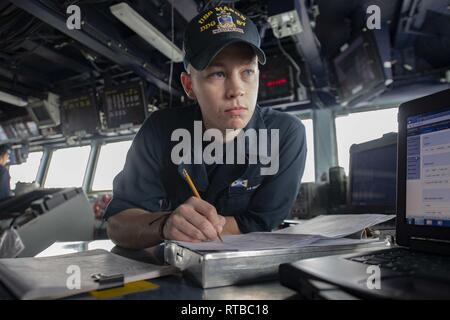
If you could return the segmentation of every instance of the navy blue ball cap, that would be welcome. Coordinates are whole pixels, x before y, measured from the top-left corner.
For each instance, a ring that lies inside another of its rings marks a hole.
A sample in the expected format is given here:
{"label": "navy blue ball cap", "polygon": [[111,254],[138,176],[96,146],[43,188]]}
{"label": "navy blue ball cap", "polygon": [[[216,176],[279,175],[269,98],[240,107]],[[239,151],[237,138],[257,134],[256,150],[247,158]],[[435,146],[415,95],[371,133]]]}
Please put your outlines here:
{"label": "navy blue ball cap", "polygon": [[190,64],[197,70],[204,70],[211,62],[218,53],[227,46],[233,43],[242,42],[251,46],[255,52],[261,64],[265,64],[266,60],[265,54],[260,47],[261,43],[260,35],[256,26],[252,21],[237,10],[227,6],[217,6],[204,11],[199,14],[191,20],[185,30],[183,47],[185,55],[184,60],[185,69]]}

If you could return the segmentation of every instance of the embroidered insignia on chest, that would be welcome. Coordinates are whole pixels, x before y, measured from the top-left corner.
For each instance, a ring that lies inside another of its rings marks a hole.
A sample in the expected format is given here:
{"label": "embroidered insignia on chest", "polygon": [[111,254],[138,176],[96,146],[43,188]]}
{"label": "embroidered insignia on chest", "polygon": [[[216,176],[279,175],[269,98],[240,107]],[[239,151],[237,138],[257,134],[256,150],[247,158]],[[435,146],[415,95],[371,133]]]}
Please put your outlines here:
{"label": "embroidered insignia on chest", "polygon": [[248,181],[247,179],[245,180],[239,179],[235,181],[231,184],[231,187],[243,187],[247,188],[248,186]]}

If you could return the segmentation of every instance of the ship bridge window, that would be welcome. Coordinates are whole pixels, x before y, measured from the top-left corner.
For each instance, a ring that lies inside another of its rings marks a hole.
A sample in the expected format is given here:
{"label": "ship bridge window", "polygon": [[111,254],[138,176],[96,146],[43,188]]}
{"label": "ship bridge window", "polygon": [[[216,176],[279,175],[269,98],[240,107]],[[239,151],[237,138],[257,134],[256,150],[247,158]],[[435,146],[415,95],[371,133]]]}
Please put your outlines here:
{"label": "ship bridge window", "polygon": [[306,133],[307,150],[307,154],[305,168],[303,176],[301,181],[302,183],[309,182],[315,182],[315,176],[314,153],[314,144],[313,121],[310,119],[306,119],[301,121],[304,124]]}
{"label": "ship bridge window", "polygon": [[385,134],[391,132],[398,132],[397,116],[398,108],[391,108],[387,109],[377,110],[354,113],[344,116],[337,117],[335,120],[337,145],[338,152],[339,166],[343,167],[347,176],[349,173],[349,168],[350,148],[352,144],[356,144],[380,138]]}
{"label": "ship bridge window", "polygon": [[127,153],[131,145],[132,141],[125,141],[107,144],[102,146],[98,160],[92,186],[92,191],[101,191],[112,190],[113,182],[114,177],[122,170],[125,163]]}
{"label": "ship bridge window", "polygon": [[81,187],[83,183],[83,179],[85,174],[86,168],[88,162],[91,146],[83,146],[81,147],[74,147],[55,150],[52,155],[46,179],[44,185],[47,188]]}
{"label": "ship bridge window", "polygon": [[17,182],[28,183],[33,183],[36,179],[38,171],[43,154],[43,152],[33,152],[29,154],[27,160],[21,164],[15,165],[10,165],[9,172],[11,177],[10,184],[10,189],[14,190]]}

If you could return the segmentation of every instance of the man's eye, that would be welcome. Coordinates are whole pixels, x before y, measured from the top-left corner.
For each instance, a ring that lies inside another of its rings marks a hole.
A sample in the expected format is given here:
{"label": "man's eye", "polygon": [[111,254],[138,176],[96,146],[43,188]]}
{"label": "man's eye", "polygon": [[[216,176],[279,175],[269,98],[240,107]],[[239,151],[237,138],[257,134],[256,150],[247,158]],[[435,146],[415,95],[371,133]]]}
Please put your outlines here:
{"label": "man's eye", "polygon": [[225,73],[223,72],[215,72],[213,73],[212,74],[211,72],[210,77],[219,78],[225,77]]}
{"label": "man's eye", "polygon": [[255,72],[255,70],[251,69],[246,69],[244,72],[245,75],[250,76],[254,74]]}

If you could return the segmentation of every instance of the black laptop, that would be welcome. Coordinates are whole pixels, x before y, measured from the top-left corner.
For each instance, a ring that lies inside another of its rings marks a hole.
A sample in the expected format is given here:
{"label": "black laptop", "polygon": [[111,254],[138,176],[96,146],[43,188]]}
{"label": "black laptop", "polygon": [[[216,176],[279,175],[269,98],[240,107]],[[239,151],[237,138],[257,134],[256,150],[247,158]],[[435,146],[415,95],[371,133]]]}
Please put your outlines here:
{"label": "black laptop", "polygon": [[399,124],[397,174],[397,206],[396,247],[383,250],[340,256],[333,256],[303,260],[280,265],[279,273],[281,283],[302,293],[306,290],[310,290],[314,283],[327,283],[358,298],[419,299],[450,299],[450,90],[446,90],[402,104],[399,109],[398,120]]}

